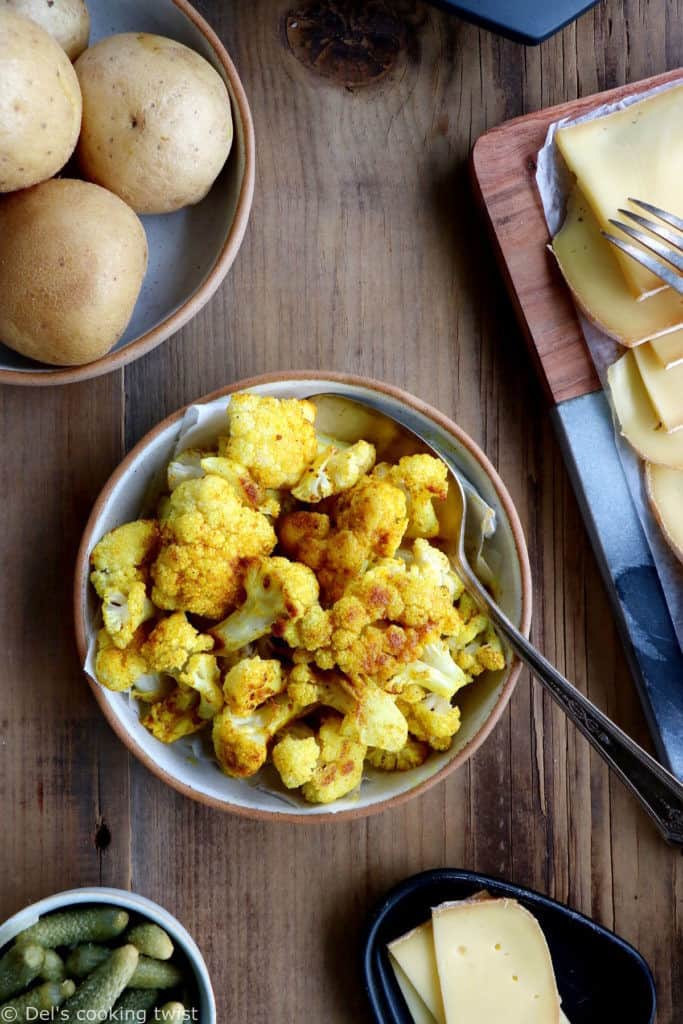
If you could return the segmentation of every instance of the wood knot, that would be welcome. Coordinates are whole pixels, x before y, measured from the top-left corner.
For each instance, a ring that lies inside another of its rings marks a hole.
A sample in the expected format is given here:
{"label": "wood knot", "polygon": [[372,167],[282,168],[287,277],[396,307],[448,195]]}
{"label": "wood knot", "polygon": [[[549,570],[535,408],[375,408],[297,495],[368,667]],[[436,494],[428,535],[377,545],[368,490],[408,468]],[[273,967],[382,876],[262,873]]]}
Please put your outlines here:
{"label": "wood knot", "polygon": [[94,838],[94,845],[99,852],[106,850],[111,843],[112,839],[110,830],[104,819],[102,818],[97,821]]}
{"label": "wood knot", "polygon": [[411,50],[418,21],[416,0],[313,0],[303,6],[289,11],[285,17],[286,38],[293,55],[306,67],[327,79],[349,88],[368,85],[384,77],[396,64],[402,52]]}

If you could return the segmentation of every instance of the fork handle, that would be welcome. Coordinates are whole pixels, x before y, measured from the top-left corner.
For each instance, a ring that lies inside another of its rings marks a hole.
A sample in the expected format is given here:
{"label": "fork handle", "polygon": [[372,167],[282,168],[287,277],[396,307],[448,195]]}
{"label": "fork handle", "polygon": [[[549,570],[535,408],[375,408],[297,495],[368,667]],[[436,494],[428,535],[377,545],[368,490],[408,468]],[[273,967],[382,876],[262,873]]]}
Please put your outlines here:
{"label": "fork handle", "polygon": [[469,586],[486,608],[489,616],[507,639],[513,650],[543,684],[595,750],[603,757],[643,806],[667,841],[674,845],[683,846],[683,784],[644,750],[578,690],[522,635],[498,607],[473,574],[467,573]]}

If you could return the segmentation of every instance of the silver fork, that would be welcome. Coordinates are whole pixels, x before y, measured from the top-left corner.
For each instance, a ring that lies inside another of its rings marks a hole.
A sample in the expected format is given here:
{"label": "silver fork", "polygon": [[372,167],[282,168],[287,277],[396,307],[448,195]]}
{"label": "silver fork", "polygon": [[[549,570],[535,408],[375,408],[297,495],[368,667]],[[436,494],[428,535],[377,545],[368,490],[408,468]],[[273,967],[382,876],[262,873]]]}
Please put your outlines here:
{"label": "silver fork", "polygon": [[[602,231],[603,236],[614,245],[678,292],[683,294],[683,219],[647,202],[629,197],[629,202],[655,217],[656,221],[643,216],[631,210],[619,208],[618,213],[652,234],[647,233],[617,219],[610,219],[609,223],[640,244],[636,246],[606,231]],[[660,257],[649,255],[641,246]]]}

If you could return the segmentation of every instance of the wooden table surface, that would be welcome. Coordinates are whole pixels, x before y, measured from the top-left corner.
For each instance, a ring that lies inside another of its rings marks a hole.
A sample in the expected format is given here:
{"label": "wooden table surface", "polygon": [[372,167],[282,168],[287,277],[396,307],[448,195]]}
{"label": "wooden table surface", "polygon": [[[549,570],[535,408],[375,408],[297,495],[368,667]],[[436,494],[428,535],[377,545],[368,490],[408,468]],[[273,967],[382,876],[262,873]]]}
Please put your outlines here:
{"label": "wooden table surface", "polygon": [[[204,0],[198,4],[232,52],[251,101],[257,137],[256,195],[248,233],[231,274],[207,308],[176,337],[123,372],[63,389],[0,389],[2,529],[0,533],[2,672],[0,771],[2,826],[0,918],[51,892],[91,883],[130,887],[164,904],[191,929],[207,957],[223,1022],[365,1022],[369,1018],[356,967],[360,936],[367,911],[388,887],[418,870],[446,865],[493,873],[566,901],[632,941],[655,968],[662,1024],[683,1019],[683,867],[680,854],[667,848],[623,789],[526,673],[493,735],[465,768],[417,800],[377,817],[338,825],[272,826],[227,816],[175,795],[127,754],[103,720],[82,676],[74,648],[71,609],[72,572],[77,543],[96,494],[125,451],[165,414],[222,384],[263,371],[317,366],[387,379],[434,403],[468,431],[496,464],[517,503],[528,538],[535,590],[534,639],[575,683],[641,742],[647,742],[642,716],[576,503],[469,187],[466,163],[471,144],[484,129],[519,114],[683,64],[683,0],[608,0],[539,48],[525,49],[409,0],[359,2],[344,24],[344,4],[313,5],[321,30],[306,34],[312,21],[293,11],[295,56],[287,41],[287,2]],[[348,82],[375,73],[382,63],[392,64],[382,80],[362,87]],[[337,24],[346,42],[325,44],[324,33]],[[307,53],[330,78],[302,66]]]}

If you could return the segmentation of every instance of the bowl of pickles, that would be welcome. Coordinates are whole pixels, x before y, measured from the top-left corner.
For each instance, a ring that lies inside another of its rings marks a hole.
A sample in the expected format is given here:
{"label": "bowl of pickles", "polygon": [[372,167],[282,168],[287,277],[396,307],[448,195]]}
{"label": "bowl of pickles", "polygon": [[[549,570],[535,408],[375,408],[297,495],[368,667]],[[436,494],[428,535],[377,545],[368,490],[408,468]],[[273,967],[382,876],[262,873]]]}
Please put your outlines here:
{"label": "bowl of pickles", "polygon": [[133,893],[112,888],[92,887],[59,893],[24,908],[0,926],[0,1020],[3,1024],[46,1019],[68,1022],[117,1020],[160,1021],[175,1024],[185,1021],[216,1024],[216,1007],[208,970],[198,947],[181,923],[153,901]]}

